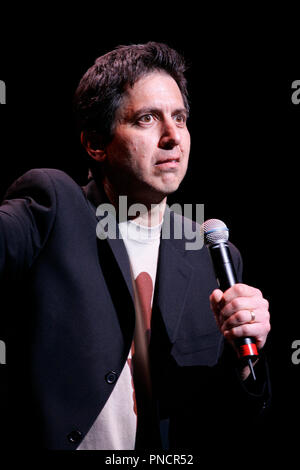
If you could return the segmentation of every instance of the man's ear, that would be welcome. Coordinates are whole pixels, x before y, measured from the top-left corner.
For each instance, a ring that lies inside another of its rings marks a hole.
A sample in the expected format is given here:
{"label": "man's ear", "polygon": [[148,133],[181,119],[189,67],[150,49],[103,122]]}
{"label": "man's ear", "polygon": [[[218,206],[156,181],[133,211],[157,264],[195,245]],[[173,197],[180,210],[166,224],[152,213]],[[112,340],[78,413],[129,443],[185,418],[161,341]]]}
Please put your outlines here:
{"label": "man's ear", "polygon": [[101,136],[95,132],[93,131],[82,131],[81,134],[81,142],[88,154],[95,160],[99,162],[103,162],[106,158],[106,154],[105,149],[103,145]]}

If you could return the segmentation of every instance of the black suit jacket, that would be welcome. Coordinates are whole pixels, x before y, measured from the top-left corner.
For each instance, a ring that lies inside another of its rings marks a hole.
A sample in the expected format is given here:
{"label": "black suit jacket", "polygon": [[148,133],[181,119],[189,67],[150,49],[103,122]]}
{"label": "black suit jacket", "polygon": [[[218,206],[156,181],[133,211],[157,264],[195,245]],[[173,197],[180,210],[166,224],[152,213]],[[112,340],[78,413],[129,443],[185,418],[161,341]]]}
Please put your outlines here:
{"label": "black suit jacket", "polygon": [[[2,296],[7,301],[1,315],[1,337],[6,343],[7,365],[1,370],[8,385],[8,401],[5,405],[7,420],[5,434],[12,445],[29,448],[75,449],[90,428],[106,402],[126,361],[133,337],[135,311],[128,256],[123,241],[119,239],[100,240],[96,235],[96,226],[99,221],[95,214],[96,207],[102,197],[93,180],[83,189],[62,171],[48,169],[31,170],[16,181],[8,191],[0,211],[0,265]],[[150,348],[158,418],[166,430],[162,440],[171,448],[197,447],[201,435],[209,442],[216,428],[233,417],[258,417],[270,395],[264,379],[254,392],[242,384],[237,373],[235,356],[230,348],[225,347],[209,306],[209,295],[217,285],[206,247],[194,252],[185,250],[185,239],[175,239],[171,232],[171,240],[161,239],[152,318],[152,334]],[[236,248],[231,245],[232,256],[240,279],[242,268],[241,258]],[[171,220],[182,225],[182,218],[171,212]],[[15,432],[21,423],[24,429],[21,435]]]}

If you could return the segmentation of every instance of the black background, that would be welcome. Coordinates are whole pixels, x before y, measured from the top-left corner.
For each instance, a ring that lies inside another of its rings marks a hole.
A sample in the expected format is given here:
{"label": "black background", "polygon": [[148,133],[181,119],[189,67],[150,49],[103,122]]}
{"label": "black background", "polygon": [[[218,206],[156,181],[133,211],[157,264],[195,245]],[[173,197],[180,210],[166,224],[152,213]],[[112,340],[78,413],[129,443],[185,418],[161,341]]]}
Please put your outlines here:
{"label": "black background", "polygon": [[[298,264],[298,152],[300,107],[291,103],[292,82],[298,78],[294,60],[283,59],[281,52],[266,34],[264,41],[255,41],[255,27],[249,29],[247,37],[236,34],[232,34],[224,27],[216,37],[214,29],[205,34],[201,33],[202,19],[200,24],[189,24],[186,18],[174,20],[165,16],[163,21],[158,12],[151,28],[134,28],[135,23],[122,19],[117,26],[111,17],[101,11],[77,12],[76,22],[71,13],[50,12],[50,7],[42,12],[27,12],[26,19],[22,20],[22,12],[18,12],[18,22],[12,21],[1,37],[1,50],[0,79],[5,81],[7,89],[7,104],[0,107],[1,130],[0,135],[0,192],[2,197],[7,187],[19,176],[29,169],[39,167],[58,168],[67,172],[80,184],[85,184],[87,172],[72,114],[72,97],[80,78],[97,57],[120,44],[139,43],[151,40],[165,42],[183,54],[189,65],[188,73],[191,113],[189,124],[192,140],[192,145],[189,170],[181,187],[168,203],[205,203],[205,218],[220,218],[230,227],[230,240],[237,245],[243,257],[245,282],[260,288],[270,303],[271,321],[272,327],[267,348],[273,385],[273,405],[265,424],[266,439],[270,436],[273,444],[265,447],[272,454],[277,444],[288,454],[296,443],[298,423],[300,419],[299,382],[300,365],[291,364],[292,342],[300,338],[299,295]],[[281,437],[288,437],[284,445]]]}

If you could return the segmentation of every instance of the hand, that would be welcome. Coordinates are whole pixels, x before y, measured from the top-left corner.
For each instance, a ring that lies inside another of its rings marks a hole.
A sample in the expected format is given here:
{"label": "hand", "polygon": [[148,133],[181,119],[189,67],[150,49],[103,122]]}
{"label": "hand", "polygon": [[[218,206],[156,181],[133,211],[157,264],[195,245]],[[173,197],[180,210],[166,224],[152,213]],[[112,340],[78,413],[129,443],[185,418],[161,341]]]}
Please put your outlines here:
{"label": "hand", "polygon": [[[264,346],[270,329],[270,323],[269,304],[267,300],[263,298],[261,291],[253,287],[243,284],[237,284],[227,289],[224,293],[218,289],[213,291],[210,297],[211,307],[213,311],[218,325],[225,338],[234,346],[234,340],[241,337],[253,337],[256,341],[257,348],[260,349]],[[251,311],[255,314],[255,319],[251,322]]]}

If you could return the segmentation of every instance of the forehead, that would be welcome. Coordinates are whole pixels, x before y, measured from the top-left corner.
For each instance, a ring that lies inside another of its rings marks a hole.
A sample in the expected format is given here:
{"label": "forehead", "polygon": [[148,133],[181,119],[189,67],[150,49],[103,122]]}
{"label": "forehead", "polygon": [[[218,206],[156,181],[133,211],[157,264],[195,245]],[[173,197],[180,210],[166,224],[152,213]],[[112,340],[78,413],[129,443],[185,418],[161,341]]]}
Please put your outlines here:
{"label": "forehead", "polygon": [[175,80],[169,75],[163,72],[154,72],[144,76],[137,80],[132,88],[128,87],[124,93],[120,108],[124,111],[132,109],[135,111],[140,107],[150,106],[166,108],[171,107],[179,107],[184,108],[184,101],[180,90]]}

